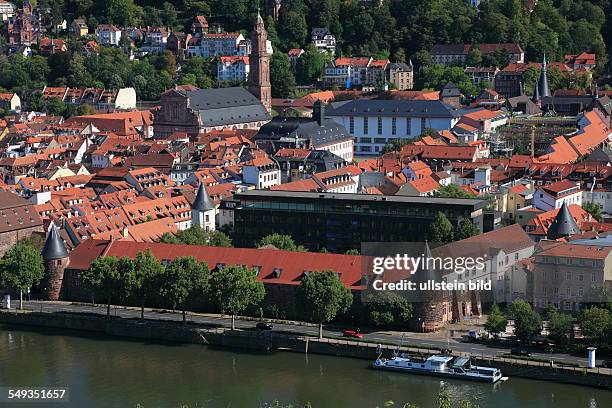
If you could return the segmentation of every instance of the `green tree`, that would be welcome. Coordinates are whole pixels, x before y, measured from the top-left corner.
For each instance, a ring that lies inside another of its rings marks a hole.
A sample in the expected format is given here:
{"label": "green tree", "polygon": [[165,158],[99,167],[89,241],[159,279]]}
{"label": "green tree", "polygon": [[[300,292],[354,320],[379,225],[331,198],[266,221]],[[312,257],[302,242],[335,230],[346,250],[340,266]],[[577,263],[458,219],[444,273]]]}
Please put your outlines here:
{"label": "green tree", "polygon": [[296,76],[297,82],[301,85],[309,85],[317,83],[322,76],[325,64],[330,58],[330,56],[317,50],[313,44],[308,44],[305,48],[303,53],[297,61],[296,66]]}
{"label": "green tree", "polygon": [[484,326],[484,329],[495,337],[498,337],[499,333],[504,332],[507,326],[507,320],[501,313],[499,308],[496,303],[493,303],[489,312],[487,320]]}
{"label": "green tree", "polygon": [[350,290],[344,286],[337,274],[329,269],[321,272],[313,272],[305,276],[298,287],[297,294],[297,301],[298,307],[305,319],[319,324],[319,338],[323,338],[323,323],[333,320],[338,314],[347,311],[352,303],[352,296]]}
{"label": "green tree", "polygon": [[549,316],[548,327],[548,337],[553,341],[558,344],[567,344],[572,337],[573,331],[573,321],[572,316],[567,314],[561,313],[555,310],[556,311]]}
{"label": "green tree", "polygon": [[445,243],[453,241],[453,227],[451,223],[446,216],[442,212],[438,212],[433,220],[429,226],[427,230],[427,238],[430,242],[439,243]]}
{"label": "green tree", "polygon": [[480,232],[476,226],[472,222],[469,218],[463,218],[460,222],[455,232],[454,236],[455,240],[461,240],[469,238],[480,234]]}
{"label": "green tree", "polygon": [[232,318],[231,329],[235,330],[235,316],[249,307],[258,305],[263,299],[265,295],[265,291],[263,283],[257,280],[257,276],[255,271],[240,265],[235,265],[231,266],[225,266],[212,275],[209,292],[211,298],[218,306],[223,313],[230,313]]}
{"label": "green tree", "polygon": [[203,296],[206,292],[209,275],[209,271],[206,263],[199,263],[195,257],[178,257],[170,263],[161,277],[160,294],[165,301],[170,304],[174,310],[180,308],[182,311],[183,322],[186,322],[186,307],[189,302],[199,296]]}
{"label": "green tree", "polygon": [[0,282],[3,286],[15,288],[20,292],[20,309],[23,309],[23,292],[41,281],[44,275],[44,269],[42,256],[36,249],[28,245],[18,243],[12,247],[4,254],[0,260]]}
{"label": "green tree", "polygon": [[612,329],[612,315],[608,309],[597,307],[592,307],[590,308],[586,308],[581,311],[579,318],[579,323],[582,334],[587,338],[592,345],[602,345],[609,341],[607,337]]}
{"label": "green tree", "polygon": [[461,189],[455,184],[451,184],[447,186],[441,186],[434,194],[435,197],[448,198],[475,198],[475,196]]}
{"label": "green tree", "polygon": [[272,96],[276,98],[286,98],[295,92],[295,79],[293,74],[290,69],[290,63],[287,54],[279,52],[274,52],[272,56],[270,64],[270,74],[272,90]]}
{"label": "green tree", "polygon": [[530,304],[521,300],[514,300],[508,307],[508,315],[514,320],[515,332],[515,336],[524,343],[527,343],[540,333],[541,327],[541,318],[537,312],[533,310]]}
{"label": "green tree", "polygon": [[593,202],[585,202],[582,204],[582,208],[593,216],[593,218],[597,220],[598,222],[602,222],[603,218],[602,211],[599,205]]}
{"label": "green tree", "polygon": [[293,239],[290,235],[276,234],[269,235],[261,239],[257,244],[257,248],[260,248],[268,246],[272,246],[280,250],[303,252],[306,250],[301,246],[296,245]]}
{"label": "green tree", "polygon": [[192,226],[190,229],[179,231],[176,236],[166,233],[161,237],[160,242],[167,243],[210,246],[227,247],[231,247],[231,241],[227,235],[220,231],[209,231],[197,226]]}
{"label": "green tree", "polygon": [[277,27],[277,30],[284,42],[284,49],[298,48],[305,44],[306,38],[308,34],[308,26],[306,20],[305,15],[292,11],[285,7],[282,7]]}
{"label": "green tree", "polygon": [[145,250],[147,251],[137,253],[135,260],[134,258],[133,270],[129,277],[129,290],[131,295],[141,306],[141,319],[144,319],[144,309],[146,304],[153,299],[158,292],[160,278],[165,269],[152,253],[150,249]]}
{"label": "green tree", "polygon": [[58,116],[62,116],[66,110],[66,105],[61,99],[57,98],[54,97],[47,101],[46,105],[46,109],[49,114]]}
{"label": "green tree", "polygon": [[124,276],[119,273],[119,260],[115,257],[98,257],[92,263],[89,269],[85,270],[80,274],[80,278],[83,283],[84,287],[91,291],[96,298],[105,300],[107,305],[107,316],[110,316],[110,309],[113,299],[122,299],[125,295],[125,285],[126,281]]}
{"label": "green tree", "polygon": [[365,318],[368,323],[377,326],[385,326],[406,327],[413,314],[413,309],[412,304],[398,294],[386,291],[377,291],[366,299],[364,303],[364,308]]}

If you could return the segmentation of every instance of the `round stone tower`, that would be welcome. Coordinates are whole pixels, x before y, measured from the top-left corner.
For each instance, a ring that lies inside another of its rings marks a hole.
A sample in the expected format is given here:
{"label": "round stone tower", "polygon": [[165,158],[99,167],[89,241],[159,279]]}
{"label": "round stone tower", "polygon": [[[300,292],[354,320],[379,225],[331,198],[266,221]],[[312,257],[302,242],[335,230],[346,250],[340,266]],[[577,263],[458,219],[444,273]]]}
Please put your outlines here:
{"label": "round stone tower", "polygon": [[50,228],[41,254],[44,260],[45,274],[43,282],[43,298],[46,300],[59,300],[61,291],[65,268],[69,265],[69,254],[60,236],[59,231],[55,224],[51,222]]}

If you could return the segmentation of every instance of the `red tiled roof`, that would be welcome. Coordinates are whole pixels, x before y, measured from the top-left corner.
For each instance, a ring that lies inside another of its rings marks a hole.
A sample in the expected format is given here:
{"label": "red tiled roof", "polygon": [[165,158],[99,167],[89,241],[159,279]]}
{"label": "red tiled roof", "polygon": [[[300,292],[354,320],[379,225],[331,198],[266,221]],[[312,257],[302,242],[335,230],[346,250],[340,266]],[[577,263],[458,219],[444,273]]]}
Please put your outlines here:
{"label": "red tiled roof", "polygon": [[[305,272],[313,272],[327,270],[331,270],[340,274],[341,281],[348,287],[355,289],[361,289],[361,262],[365,261],[361,256],[288,251],[268,249],[234,248],[198,246],[155,243],[141,243],[125,241],[106,241],[91,239],[85,241],[71,252],[69,269],[84,270],[88,268],[96,257],[105,256],[127,257],[134,258],[138,253],[149,249],[158,260],[172,260],[178,257],[195,256],[200,262],[205,261],[210,269],[215,269],[217,265],[244,265],[250,268],[260,267],[258,280],[271,284],[298,285]],[[275,270],[281,274],[278,278],[273,276]]]}

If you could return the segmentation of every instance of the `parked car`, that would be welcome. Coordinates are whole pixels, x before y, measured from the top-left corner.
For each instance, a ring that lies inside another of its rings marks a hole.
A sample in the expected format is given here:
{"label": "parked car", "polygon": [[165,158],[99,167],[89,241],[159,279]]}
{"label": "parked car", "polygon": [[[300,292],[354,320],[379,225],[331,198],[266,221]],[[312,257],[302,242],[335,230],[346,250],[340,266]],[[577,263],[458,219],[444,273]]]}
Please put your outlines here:
{"label": "parked car", "polygon": [[273,329],[273,325],[271,323],[265,322],[260,322],[256,324],[256,329],[259,330],[271,330]]}
{"label": "parked car", "polygon": [[357,330],[344,330],[343,332],[343,336],[346,337],[358,338],[362,338],[364,336],[360,333],[359,329],[355,329]]}
{"label": "parked car", "polygon": [[518,348],[513,348],[512,350],[511,348],[510,354],[517,356],[520,356],[531,357],[531,353],[528,351],[524,349]]}
{"label": "parked car", "polygon": [[612,368],[612,360],[603,360],[600,366],[606,368]]}

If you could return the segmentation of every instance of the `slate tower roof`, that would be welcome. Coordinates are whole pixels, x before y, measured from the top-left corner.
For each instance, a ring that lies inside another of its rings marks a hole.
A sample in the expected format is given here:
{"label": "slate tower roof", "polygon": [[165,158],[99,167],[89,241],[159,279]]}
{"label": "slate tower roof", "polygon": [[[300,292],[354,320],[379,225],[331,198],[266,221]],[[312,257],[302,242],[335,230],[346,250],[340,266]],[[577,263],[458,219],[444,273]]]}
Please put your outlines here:
{"label": "slate tower roof", "polygon": [[51,226],[44,245],[41,255],[45,261],[65,258],[69,256],[68,252],[60,235],[57,226],[51,221]]}
{"label": "slate tower roof", "polygon": [[548,237],[553,239],[570,236],[580,232],[580,230],[576,222],[572,216],[566,203],[564,202],[561,207],[554,220],[550,226],[547,233]]}
{"label": "slate tower roof", "polygon": [[191,209],[199,211],[207,211],[215,208],[206,190],[204,183],[200,183],[197,194],[194,200]]}

